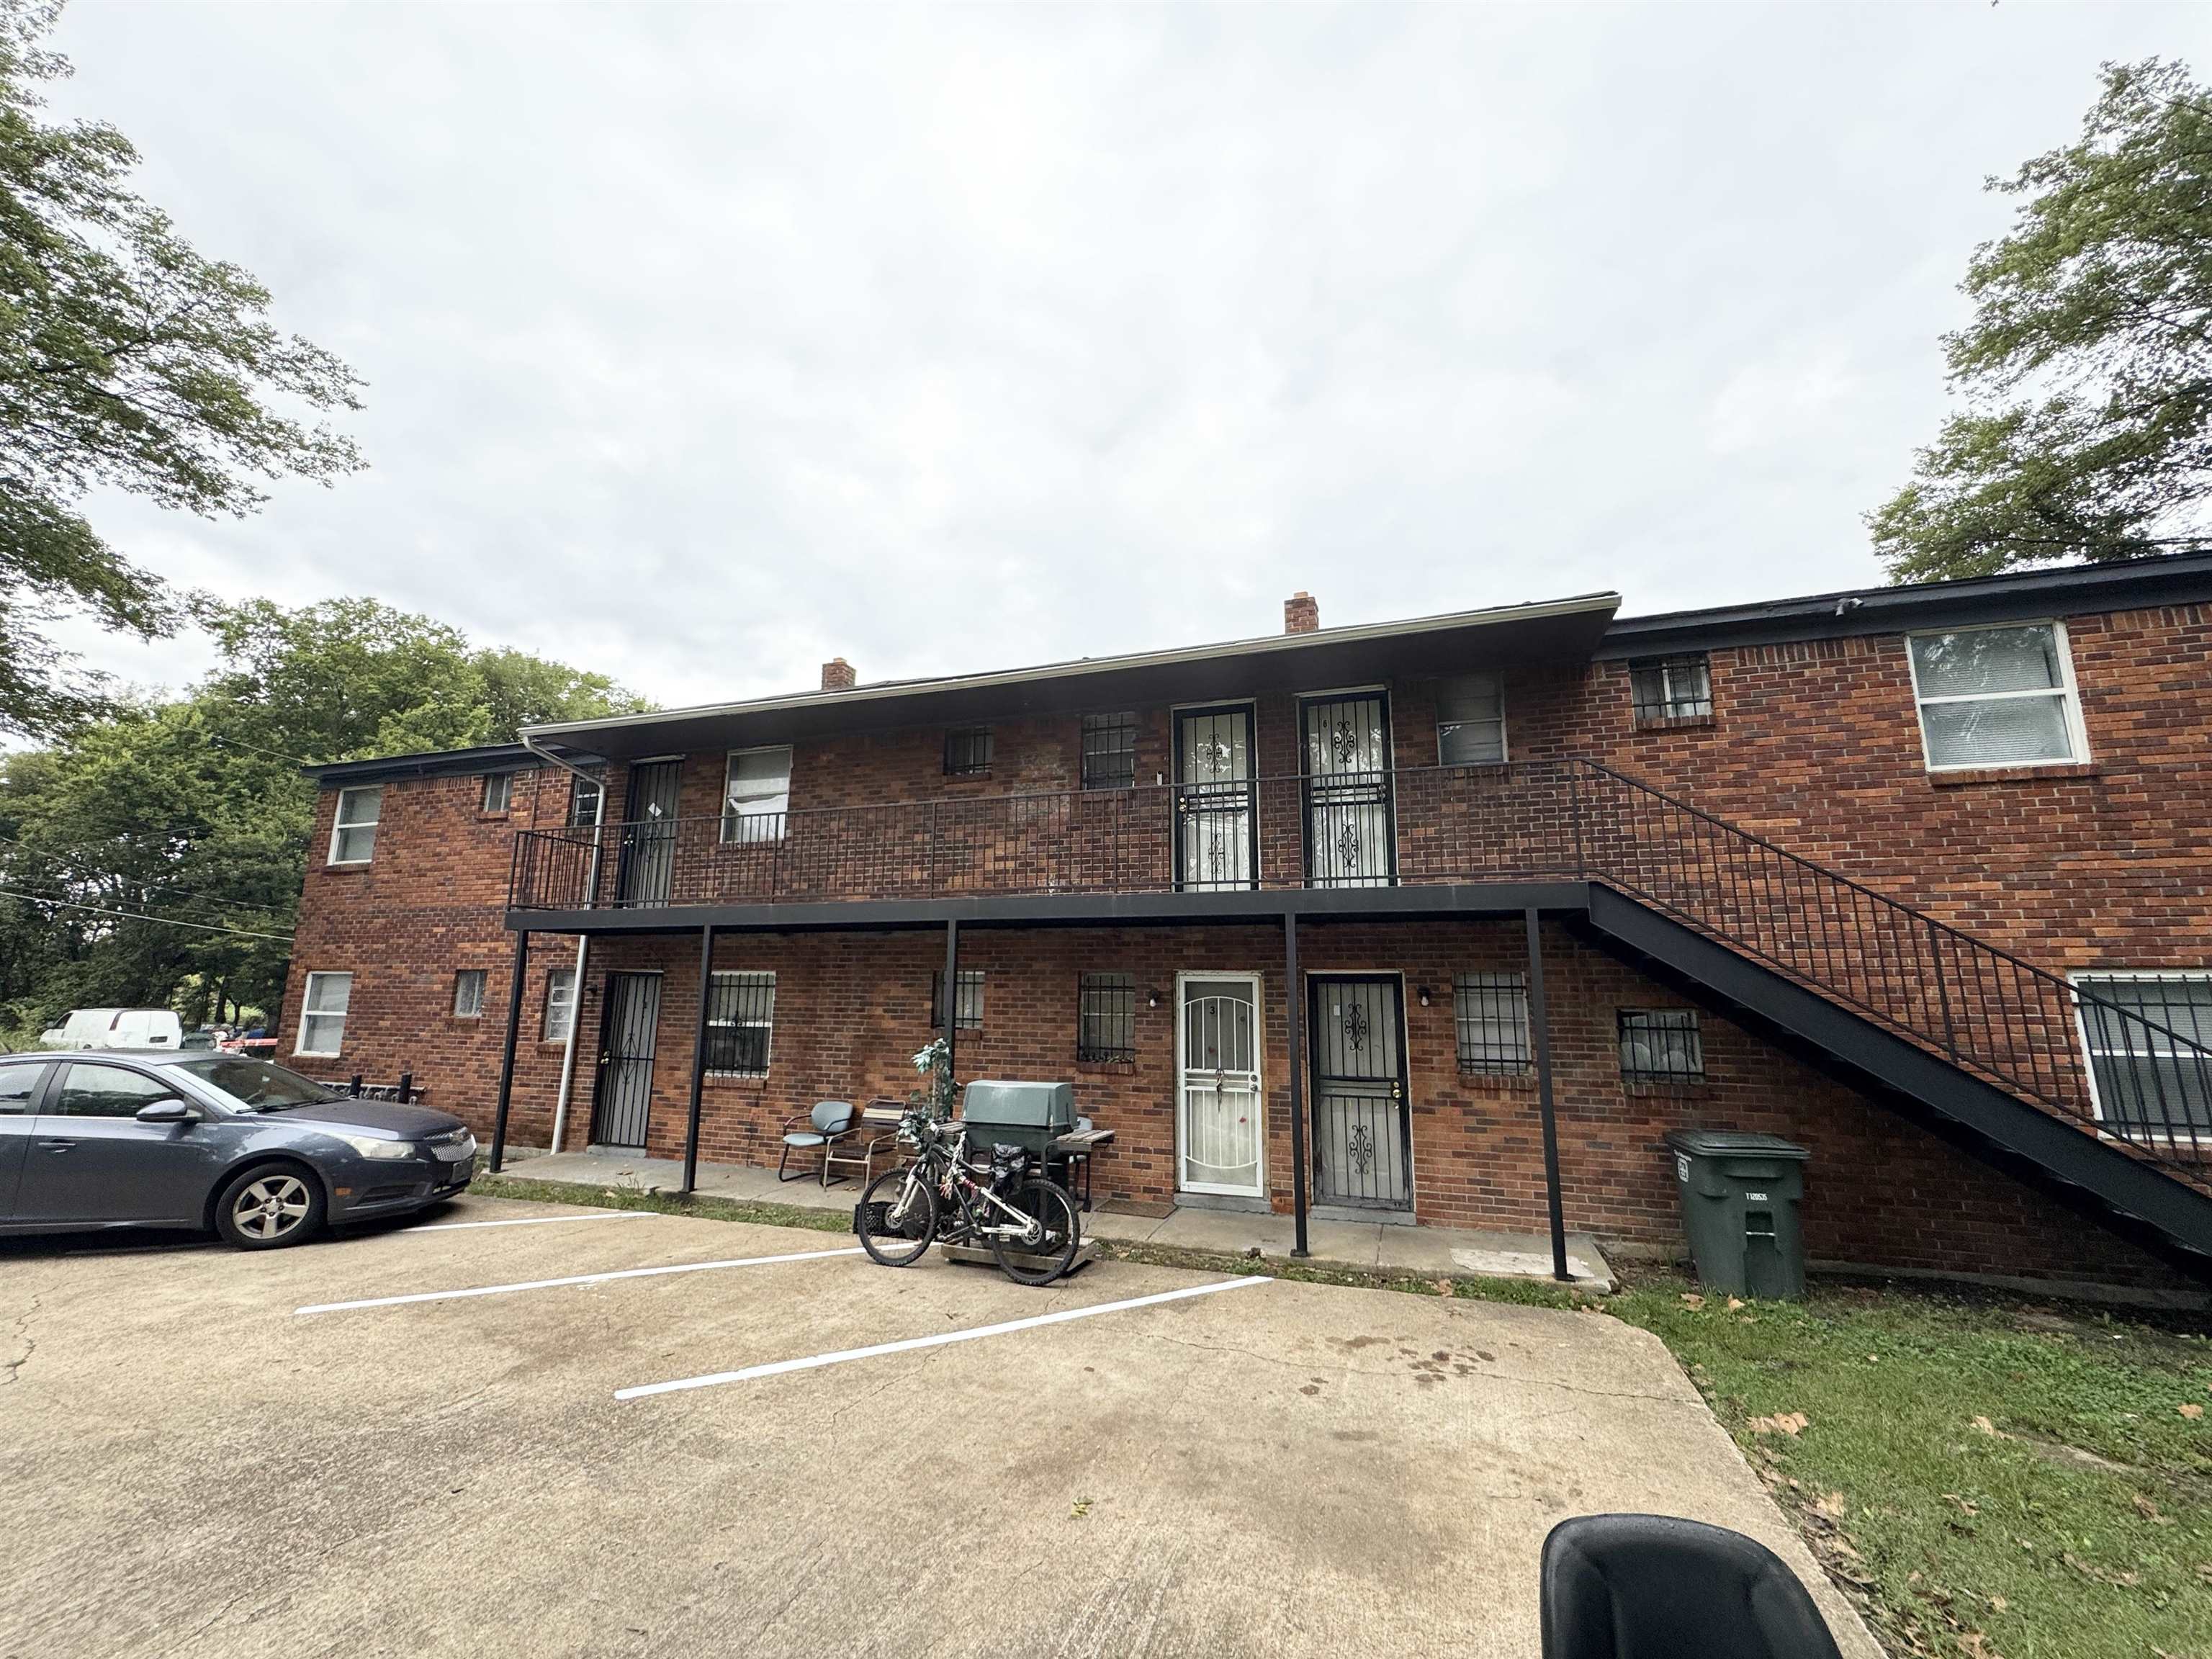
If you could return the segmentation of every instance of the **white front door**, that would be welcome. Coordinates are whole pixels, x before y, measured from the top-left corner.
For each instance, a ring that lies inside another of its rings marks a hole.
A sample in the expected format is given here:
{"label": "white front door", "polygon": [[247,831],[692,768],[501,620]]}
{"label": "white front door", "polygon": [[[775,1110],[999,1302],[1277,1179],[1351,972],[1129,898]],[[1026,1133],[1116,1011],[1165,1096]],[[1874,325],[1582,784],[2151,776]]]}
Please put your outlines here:
{"label": "white front door", "polygon": [[1178,1188],[1195,1193],[1261,1196],[1266,1193],[1261,1064],[1258,976],[1250,975],[1188,975],[1178,976]]}

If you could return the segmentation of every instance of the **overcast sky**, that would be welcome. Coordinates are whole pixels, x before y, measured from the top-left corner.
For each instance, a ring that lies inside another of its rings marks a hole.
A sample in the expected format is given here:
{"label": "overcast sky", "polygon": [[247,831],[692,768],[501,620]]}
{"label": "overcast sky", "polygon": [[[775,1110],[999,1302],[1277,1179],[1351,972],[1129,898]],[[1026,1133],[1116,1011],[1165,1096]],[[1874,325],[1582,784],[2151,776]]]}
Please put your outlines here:
{"label": "overcast sky", "polygon": [[[1308,587],[1332,625],[1617,588],[1637,613],[1877,582],[1861,516],[1900,483],[1945,409],[1937,335],[1960,321],[1964,261],[2008,216],[1981,181],[2075,134],[2101,60],[2166,53],[2211,68],[2212,7],[1988,5],[911,9],[78,4],[57,37],[78,69],[56,107],[112,119],[143,151],[143,186],[206,252],[244,263],[274,289],[279,321],[342,353],[368,384],[355,432],[372,469],[331,489],[286,487],[257,519],[210,523],[103,498],[94,522],[136,558],[179,583],[293,603],[360,592],[616,677],[668,705],[807,687],[836,653],[872,680],[1275,632],[1285,594]],[[208,660],[194,640],[146,649],[73,628],[91,661],[142,682],[182,682]]]}

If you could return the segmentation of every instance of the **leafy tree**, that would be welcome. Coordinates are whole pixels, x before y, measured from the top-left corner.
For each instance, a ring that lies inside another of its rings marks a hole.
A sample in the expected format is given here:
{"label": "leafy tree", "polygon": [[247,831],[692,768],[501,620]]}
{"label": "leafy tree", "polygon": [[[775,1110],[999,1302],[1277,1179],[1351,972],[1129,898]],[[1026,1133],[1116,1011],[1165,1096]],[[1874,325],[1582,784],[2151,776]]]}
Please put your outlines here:
{"label": "leafy tree", "polygon": [[[14,1005],[18,1037],[72,1006],[203,1000],[217,987],[230,999],[272,1007],[282,988],[315,797],[300,763],[512,740],[519,725],[634,710],[643,704],[605,678],[512,651],[475,647],[454,628],[366,599],[337,599],[290,611],[263,600],[226,605],[202,599],[192,611],[218,646],[223,662],[181,699],[127,702],[72,726],[52,746],[0,763],[0,886],[40,898],[0,897],[0,1000]],[[168,919],[160,924],[105,915],[102,911],[145,912]]]}
{"label": "leafy tree", "polygon": [[1877,550],[1895,580],[1966,576],[2073,558],[2103,561],[2212,544],[2203,501],[2212,462],[2212,98],[2178,62],[2105,65],[2102,90],[2075,143],[2038,157],[1989,188],[2024,198],[2009,234],[1976,250],[1962,288],[1977,306],[1972,323],[1944,339],[1952,385],[1968,404],[1917,456],[1917,477],[1868,520]]}
{"label": "leafy tree", "polygon": [[138,155],[121,133],[102,122],[46,122],[39,86],[69,73],[66,61],[39,46],[58,15],[58,0],[0,0],[0,728],[41,732],[88,712],[88,686],[37,629],[69,606],[83,607],[106,626],[149,636],[173,629],[179,617],[159,580],[100,538],[75,506],[94,487],[114,487],[207,516],[246,514],[266,499],[258,481],[291,475],[326,481],[363,465],[351,441],[284,410],[357,409],[356,378],[335,356],[266,321],[270,294],[238,265],[203,258],[128,183]]}

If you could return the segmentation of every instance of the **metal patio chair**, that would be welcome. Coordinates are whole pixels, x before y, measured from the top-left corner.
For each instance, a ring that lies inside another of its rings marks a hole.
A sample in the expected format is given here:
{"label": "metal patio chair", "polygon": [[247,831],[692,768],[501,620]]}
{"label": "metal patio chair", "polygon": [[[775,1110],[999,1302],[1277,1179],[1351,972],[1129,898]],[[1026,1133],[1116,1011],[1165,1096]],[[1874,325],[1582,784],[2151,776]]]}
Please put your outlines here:
{"label": "metal patio chair", "polygon": [[851,1102],[827,1100],[817,1103],[808,1113],[796,1115],[784,1122],[778,1174],[779,1182],[805,1178],[817,1171],[802,1169],[793,1175],[785,1172],[793,1154],[819,1156],[819,1179],[825,1190],[830,1182],[830,1157],[837,1143],[855,1133],[856,1109]]}
{"label": "metal patio chair", "polygon": [[1573,1517],[1553,1528],[1542,1547],[1540,1591],[1542,1659],[1839,1659],[1838,1649],[1810,1595],[1790,1568],[1763,1545],[1731,1530],[1682,1519],[1635,1513]]}

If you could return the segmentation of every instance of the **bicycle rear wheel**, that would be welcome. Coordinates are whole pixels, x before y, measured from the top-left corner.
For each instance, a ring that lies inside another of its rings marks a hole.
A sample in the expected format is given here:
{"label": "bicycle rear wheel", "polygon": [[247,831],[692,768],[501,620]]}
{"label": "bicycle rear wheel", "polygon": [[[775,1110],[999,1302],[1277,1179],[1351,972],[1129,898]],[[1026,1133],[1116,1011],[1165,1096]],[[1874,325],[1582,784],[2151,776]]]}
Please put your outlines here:
{"label": "bicycle rear wheel", "polygon": [[905,1267],[918,1261],[937,1234],[938,1212],[935,1196],[923,1166],[915,1165],[886,1171],[874,1179],[864,1193],[856,1210],[856,1228],[863,1249],[874,1261],[887,1267]]}
{"label": "bicycle rear wheel", "polygon": [[1032,1285],[1048,1285],[1063,1275],[1070,1267],[1081,1242],[1079,1213],[1071,1195],[1055,1182],[1036,1176],[1024,1182],[1010,1200],[1029,1222],[1028,1238],[994,1234],[993,1245],[1000,1269],[1017,1282]]}

